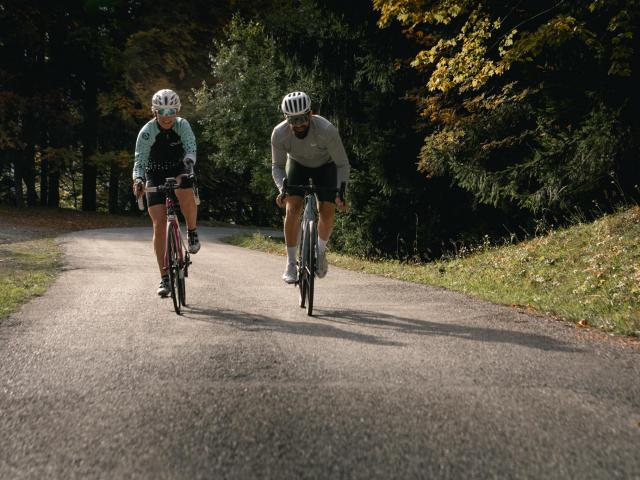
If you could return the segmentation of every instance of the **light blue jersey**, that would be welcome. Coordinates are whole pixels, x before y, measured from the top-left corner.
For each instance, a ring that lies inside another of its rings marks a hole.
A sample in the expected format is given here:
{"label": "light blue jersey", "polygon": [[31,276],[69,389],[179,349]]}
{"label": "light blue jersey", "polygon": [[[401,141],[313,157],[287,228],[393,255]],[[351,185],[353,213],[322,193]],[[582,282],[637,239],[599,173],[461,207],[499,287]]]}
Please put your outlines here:
{"label": "light blue jersey", "polygon": [[178,116],[170,130],[163,130],[155,119],[150,120],[140,131],[136,141],[134,166],[132,175],[134,180],[138,178],[146,178],[148,173],[154,173],[171,171],[181,164],[185,158],[189,158],[196,162],[196,141],[195,136],[187,120]]}

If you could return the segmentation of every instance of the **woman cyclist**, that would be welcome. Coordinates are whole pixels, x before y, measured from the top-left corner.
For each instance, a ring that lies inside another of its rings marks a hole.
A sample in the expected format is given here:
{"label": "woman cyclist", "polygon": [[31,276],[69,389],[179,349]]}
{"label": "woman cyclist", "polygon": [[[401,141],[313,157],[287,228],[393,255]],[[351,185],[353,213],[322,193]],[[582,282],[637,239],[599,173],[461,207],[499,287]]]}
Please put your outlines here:
{"label": "woman cyclist", "polygon": [[[151,108],[154,118],[141,128],[137,138],[135,150],[135,160],[133,170],[133,193],[138,197],[144,193],[145,186],[149,187],[164,184],[167,177],[176,177],[180,183],[187,173],[191,173],[196,160],[196,139],[187,120],[177,116],[181,106],[179,97],[172,89],[161,89],[153,95]],[[168,272],[164,271],[165,240],[166,234],[166,210],[164,194],[155,192],[146,194],[148,210],[153,226],[153,246],[161,276],[160,285],[156,293],[163,298],[170,293]],[[197,253],[200,247],[197,231],[197,207],[193,188],[177,189],[175,192],[187,225],[188,235],[188,251],[193,254]]]}

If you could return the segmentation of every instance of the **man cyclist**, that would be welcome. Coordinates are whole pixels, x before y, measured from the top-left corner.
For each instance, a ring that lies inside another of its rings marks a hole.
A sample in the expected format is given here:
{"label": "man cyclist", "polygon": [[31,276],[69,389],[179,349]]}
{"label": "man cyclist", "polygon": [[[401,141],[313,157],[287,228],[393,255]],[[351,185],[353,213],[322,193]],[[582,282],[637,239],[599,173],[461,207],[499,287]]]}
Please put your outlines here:
{"label": "man cyclist", "polygon": [[[164,184],[167,177],[175,177],[181,185],[187,174],[192,173],[196,158],[196,141],[192,130],[186,119],[176,116],[181,107],[179,96],[171,89],[161,89],[153,95],[151,108],[154,118],[141,128],[137,138],[135,150],[135,160],[133,170],[133,193],[139,198],[144,192],[145,188]],[[164,269],[166,226],[166,212],[165,197],[163,193],[146,193],[148,211],[153,224],[153,246],[161,276],[161,282],[156,294],[165,298],[170,292],[168,272]],[[197,231],[197,208],[194,192],[192,188],[174,190],[186,221],[188,232],[188,251],[193,254],[197,253],[200,247]]]}
{"label": "man cyclist", "polygon": [[[324,118],[311,112],[311,100],[305,92],[296,91],[288,94],[282,99],[281,108],[285,119],[273,129],[271,138],[272,150],[272,176],[280,192],[276,199],[277,206],[286,208],[284,231],[287,254],[287,265],[282,277],[286,283],[294,283],[297,279],[296,258],[304,191],[289,188],[287,193],[283,193],[283,178],[287,178],[288,185],[304,185],[311,177],[316,187],[339,188],[342,182],[347,182],[350,170],[350,165],[337,128]],[[318,193],[319,202],[318,245],[316,274],[321,279],[327,274],[326,246],[333,229],[336,205],[342,210],[346,210],[347,206],[340,198],[331,191]]]}

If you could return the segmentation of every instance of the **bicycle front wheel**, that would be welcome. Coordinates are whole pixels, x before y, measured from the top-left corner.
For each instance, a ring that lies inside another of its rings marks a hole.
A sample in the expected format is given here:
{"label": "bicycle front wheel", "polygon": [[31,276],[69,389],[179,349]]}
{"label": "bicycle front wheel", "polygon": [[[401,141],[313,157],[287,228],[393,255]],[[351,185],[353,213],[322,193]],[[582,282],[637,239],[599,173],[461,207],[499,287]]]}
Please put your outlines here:
{"label": "bicycle front wheel", "polygon": [[304,309],[306,305],[307,285],[306,265],[307,261],[305,252],[307,251],[306,245],[308,238],[305,232],[305,224],[301,224],[302,238],[299,245],[298,260],[298,276],[299,298],[299,306]]}
{"label": "bicycle front wheel", "polygon": [[169,275],[171,296],[176,313],[180,314],[181,310],[180,305],[180,295],[178,290],[180,266],[179,265],[179,256],[176,244],[177,240],[174,229],[169,224],[167,242],[168,271]]}
{"label": "bicycle front wheel", "polygon": [[307,284],[306,288],[307,292],[307,315],[311,316],[313,312],[314,294],[314,283],[316,262],[317,238],[317,226],[314,221],[310,221],[308,225],[308,240],[307,245],[308,249],[306,255],[308,260],[307,263],[307,270],[306,274],[307,278]]}
{"label": "bicycle front wheel", "polygon": [[185,298],[186,300],[186,288],[184,274],[184,269],[179,267],[178,274],[177,289],[179,301],[182,306],[186,305]]}
{"label": "bicycle front wheel", "polygon": [[179,296],[182,306],[186,306],[186,278],[188,275],[188,266],[190,262],[189,257],[189,253],[185,250],[183,258],[184,260],[180,270],[180,274],[179,278],[180,280],[178,285],[179,289]]}

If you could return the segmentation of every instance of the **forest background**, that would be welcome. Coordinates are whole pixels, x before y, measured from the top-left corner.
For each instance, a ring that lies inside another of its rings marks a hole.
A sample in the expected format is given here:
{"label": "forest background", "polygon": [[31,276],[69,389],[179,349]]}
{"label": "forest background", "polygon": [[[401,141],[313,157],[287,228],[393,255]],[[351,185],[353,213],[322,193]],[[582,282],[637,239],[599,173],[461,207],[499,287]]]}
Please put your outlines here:
{"label": "forest background", "polygon": [[275,187],[271,178],[270,133],[283,118],[278,106],[284,93],[302,89],[311,95],[314,110],[338,126],[352,166],[348,213],[338,216],[334,248],[359,256],[430,260],[464,243],[504,237],[518,238],[549,228],[593,217],[638,200],[640,134],[639,57],[640,0],[469,1],[465,0],[245,0],[209,1],[87,0],[48,2],[32,0],[5,0],[0,3],[0,203],[27,207],[37,205],[139,215],[130,190],[134,147],[138,131],[150,118],[150,96],[159,88],[174,88],[184,103],[181,115],[189,120],[198,138],[198,166],[202,219],[263,226],[281,226],[282,212],[275,205]]}

